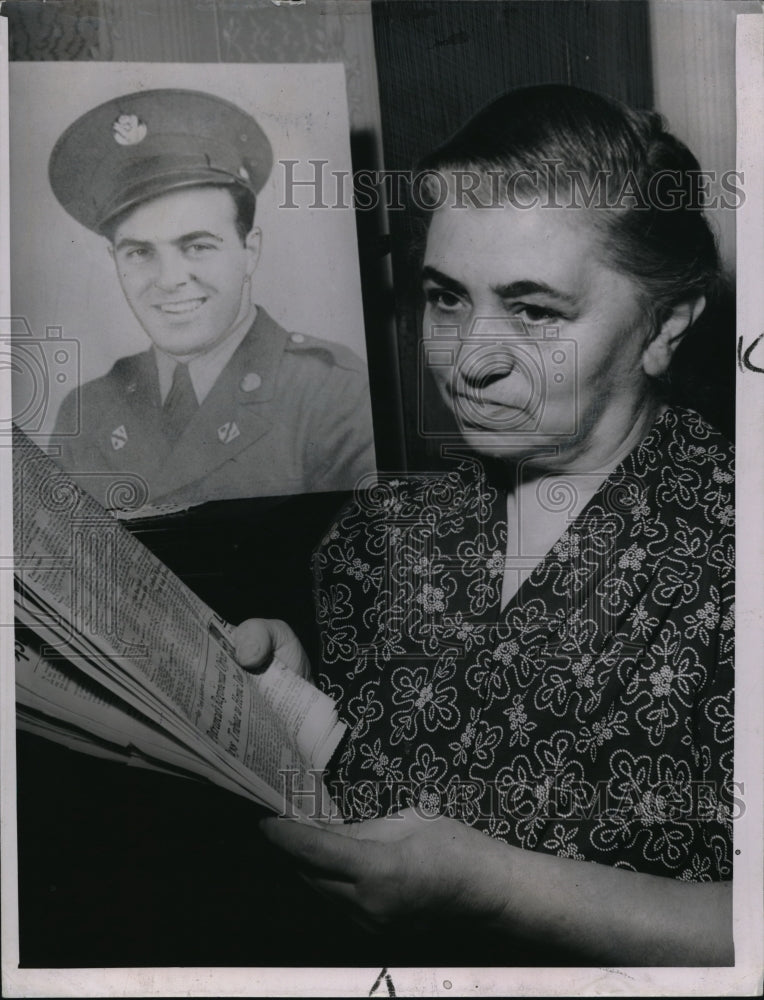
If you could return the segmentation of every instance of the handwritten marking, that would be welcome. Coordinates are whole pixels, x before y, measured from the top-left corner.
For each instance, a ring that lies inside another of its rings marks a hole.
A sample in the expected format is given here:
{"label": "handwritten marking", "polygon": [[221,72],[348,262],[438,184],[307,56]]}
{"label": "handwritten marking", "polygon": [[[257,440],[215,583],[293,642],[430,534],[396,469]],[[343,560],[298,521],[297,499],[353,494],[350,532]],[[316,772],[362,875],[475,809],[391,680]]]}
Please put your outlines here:
{"label": "handwritten marking", "polygon": [[387,988],[387,995],[391,997],[397,996],[392,979],[385,966],[381,971],[374,983],[368,995],[371,996],[375,995],[383,982]]}
{"label": "handwritten marking", "polygon": [[604,967],[600,967],[603,972],[616,974],[632,980],[635,978],[627,973],[622,969],[618,968]]}
{"label": "handwritten marking", "polygon": [[756,364],[751,361],[751,354],[764,339],[764,332],[761,332],[745,349],[743,348],[744,338],[739,336],[737,346],[737,360],[739,369],[741,372],[746,370],[757,373],[764,373],[764,368]]}

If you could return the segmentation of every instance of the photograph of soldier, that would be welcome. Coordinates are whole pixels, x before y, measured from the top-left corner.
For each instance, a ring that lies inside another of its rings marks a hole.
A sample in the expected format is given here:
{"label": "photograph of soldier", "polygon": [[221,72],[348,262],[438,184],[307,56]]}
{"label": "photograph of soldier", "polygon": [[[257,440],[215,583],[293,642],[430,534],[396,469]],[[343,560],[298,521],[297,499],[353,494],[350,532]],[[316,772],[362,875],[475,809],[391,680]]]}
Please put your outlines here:
{"label": "photograph of soldier", "polygon": [[[50,442],[60,448],[60,464],[69,472],[85,475],[81,484],[107,507],[119,507],[126,475],[140,504],[187,506],[209,500],[348,490],[375,467],[367,373],[364,361],[348,346],[301,331],[285,330],[254,298],[251,283],[258,262],[263,234],[256,223],[256,200],[274,165],[274,152],[266,133],[249,113],[218,96],[193,90],[162,88],[124,94],[90,109],[68,126],[56,143],[49,160],[50,187],[63,208],[83,226],[105,238],[123,295],[151,345],[145,350],[118,358],[108,372],[70,390],[60,407]],[[283,294],[293,295],[292,276],[285,275]]]}

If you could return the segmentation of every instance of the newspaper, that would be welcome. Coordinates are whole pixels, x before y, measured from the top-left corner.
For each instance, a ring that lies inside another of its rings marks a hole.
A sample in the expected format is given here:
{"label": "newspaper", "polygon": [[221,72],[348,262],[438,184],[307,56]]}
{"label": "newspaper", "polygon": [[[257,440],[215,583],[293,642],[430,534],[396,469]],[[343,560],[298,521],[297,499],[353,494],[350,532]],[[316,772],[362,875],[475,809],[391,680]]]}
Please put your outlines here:
{"label": "newspaper", "polygon": [[300,812],[299,795],[316,793],[316,774],[324,769],[345,732],[331,699],[276,660],[260,675],[241,670],[233,656],[231,629],[155,557],[20,431],[14,428],[15,609],[19,621],[43,641],[40,646],[21,640],[16,647],[17,689],[24,725],[80,748],[88,747],[87,733],[100,752],[165,765],[207,779],[281,813],[287,803]]}

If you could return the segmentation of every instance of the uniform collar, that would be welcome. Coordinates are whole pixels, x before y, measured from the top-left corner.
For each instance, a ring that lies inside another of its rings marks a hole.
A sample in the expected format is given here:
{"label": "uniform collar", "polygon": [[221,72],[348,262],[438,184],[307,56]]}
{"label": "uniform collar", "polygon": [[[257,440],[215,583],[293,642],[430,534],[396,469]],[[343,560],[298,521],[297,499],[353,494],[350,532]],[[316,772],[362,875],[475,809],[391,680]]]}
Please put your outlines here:
{"label": "uniform collar", "polygon": [[[205,400],[216,381],[256,321],[258,309],[254,305],[248,314],[226,337],[207,352],[190,360],[188,364],[189,374],[199,405]],[[153,351],[157,369],[161,402],[164,403],[171,388],[175,368],[178,363],[177,359],[154,346]]]}
{"label": "uniform collar", "polygon": [[180,492],[196,481],[202,481],[219,465],[234,458],[241,451],[249,447],[270,429],[273,418],[272,409],[257,404],[266,403],[276,395],[278,376],[289,340],[288,333],[259,306],[255,320],[210,391],[203,407],[198,410],[177,443],[171,448],[163,451],[161,460],[157,460],[152,477],[152,497],[155,502]]}

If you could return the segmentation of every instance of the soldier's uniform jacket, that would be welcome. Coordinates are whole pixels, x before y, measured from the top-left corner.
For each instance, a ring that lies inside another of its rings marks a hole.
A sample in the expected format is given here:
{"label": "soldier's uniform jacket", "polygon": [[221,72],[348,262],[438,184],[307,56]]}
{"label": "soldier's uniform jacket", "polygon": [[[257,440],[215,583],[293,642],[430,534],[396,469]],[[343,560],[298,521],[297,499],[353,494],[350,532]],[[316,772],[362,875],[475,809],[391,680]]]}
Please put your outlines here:
{"label": "soldier's uniform jacket", "polygon": [[137,507],[143,504],[191,504],[209,500],[352,489],[361,477],[375,468],[367,381],[362,361],[347,347],[298,333],[288,333],[260,307],[254,323],[178,440],[174,444],[165,436],[157,370],[152,350],[119,359],[107,374],[87,383],[64,398],[51,442],[60,448],[59,462],[92,495],[109,508]]}

